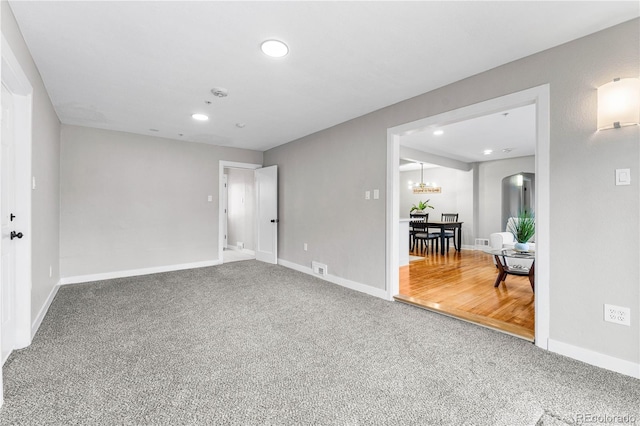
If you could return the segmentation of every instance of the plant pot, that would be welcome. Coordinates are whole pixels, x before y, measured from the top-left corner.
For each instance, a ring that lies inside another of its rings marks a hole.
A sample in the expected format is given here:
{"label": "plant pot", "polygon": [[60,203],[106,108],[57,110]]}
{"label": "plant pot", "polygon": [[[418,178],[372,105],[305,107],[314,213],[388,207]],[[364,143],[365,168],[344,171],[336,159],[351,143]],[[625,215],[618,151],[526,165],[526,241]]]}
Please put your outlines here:
{"label": "plant pot", "polygon": [[422,210],[414,210],[414,211],[410,213],[412,214],[424,214],[424,211]]}
{"label": "plant pot", "polygon": [[526,252],[524,251],[529,251],[529,246],[528,242],[522,243],[518,242],[514,244],[514,249],[517,251]]}

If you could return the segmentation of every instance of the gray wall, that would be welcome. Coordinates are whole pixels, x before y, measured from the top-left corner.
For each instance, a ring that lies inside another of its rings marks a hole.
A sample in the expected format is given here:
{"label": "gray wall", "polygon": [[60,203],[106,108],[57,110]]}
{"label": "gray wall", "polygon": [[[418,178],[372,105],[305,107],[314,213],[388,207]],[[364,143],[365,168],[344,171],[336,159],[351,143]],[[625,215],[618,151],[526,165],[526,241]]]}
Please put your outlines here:
{"label": "gray wall", "polygon": [[253,170],[229,168],[224,170],[228,177],[228,228],[227,232],[228,238],[228,245],[236,246],[238,242],[244,242],[244,249],[255,250],[254,242],[255,228],[255,173]]}
{"label": "gray wall", "polygon": [[464,171],[443,167],[424,169],[424,182],[434,182],[443,189],[441,194],[414,194],[407,181],[420,182],[420,170],[400,172],[400,217],[408,217],[411,207],[419,202],[428,200],[433,209],[427,209],[430,220],[441,220],[441,213],[458,213],[460,221],[464,222],[463,226],[462,241],[463,245],[474,245],[473,226],[473,173],[469,171]]}
{"label": "gray wall", "polygon": [[504,231],[505,224],[501,224],[502,212],[502,178],[522,172],[535,173],[535,156],[528,156],[502,160],[483,162],[478,164],[479,185],[479,199],[478,203],[479,213],[479,224],[477,237],[487,239],[491,233]]}
{"label": "gray wall", "polygon": [[[385,286],[385,200],[387,128],[548,83],[550,87],[550,203],[551,260],[550,271],[550,337],[554,340],[633,362],[640,362],[639,295],[640,270],[638,178],[629,186],[614,186],[614,168],[630,168],[632,176],[639,176],[639,126],[596,132],[597,87],[618,77],[638,76],[640,62],[638,46],[640,20],[636,19],[626,23],[505,65],[264,152],[266,165],[278,164],[280,168],[279,235],[279,254],[282,259],[305,266],[313,259],[328,263],[329,273],[381,289]],[[603,322],[603,303],[630,307],[632,326],[628,327]],[[593,218],[604,217],[615,220],[617,232],[593,234]],[[381,188],[381,200],[364,200],[364,190]],[[310,242],[309,253],[302,250],[304,240]],[[606,250],[601,247],[619,247],[623,250]]]}
{"label": "gray wall", "polygon": [[[219,160],[253,163],[263,163],[261,152],[179,141],[120,132],[63,125],[61,133],[61,207],[60,264],[62,277],[68,277],[218,260],[219,192]],[[211,194],[213,202],[206,201]]]}
{"label": "gray wall", "polygon": [[[32,200],[32,236],[32,287],[31,300],[32,322],[36,317],[59,279],[59,221],[60,201],[59,192],[60,124],[42,80],[18,27],[12,12],[6,1],[1,1],[2,22],[1,20],[2,32],[30,82],[33,88],[32,133],[32,173],[37,182],[37,188],[31,192]],[[52,276],[49,277],[49,266],[52,266]]]}

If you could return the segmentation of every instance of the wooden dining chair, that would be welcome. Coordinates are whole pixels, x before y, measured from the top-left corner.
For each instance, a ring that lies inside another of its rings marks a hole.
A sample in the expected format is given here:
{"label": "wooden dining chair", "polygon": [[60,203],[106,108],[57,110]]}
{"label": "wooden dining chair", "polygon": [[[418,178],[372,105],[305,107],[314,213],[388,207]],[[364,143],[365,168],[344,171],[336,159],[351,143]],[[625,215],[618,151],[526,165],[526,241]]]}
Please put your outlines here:
{"label": "wooden dining chair", "polygon": [[411,250],[412,252],[419,243],[420,247],[420,253],[424,252],[428,253],[429,241],[431,244],[431,251],[434,252],[434,246],[436,251],[437,251],[439,247],[438,239],[439,237],[437,233],[432,233],[428,232],[427,224],[429,214],[410,214],[411,221],[410,222],[410,232]]}

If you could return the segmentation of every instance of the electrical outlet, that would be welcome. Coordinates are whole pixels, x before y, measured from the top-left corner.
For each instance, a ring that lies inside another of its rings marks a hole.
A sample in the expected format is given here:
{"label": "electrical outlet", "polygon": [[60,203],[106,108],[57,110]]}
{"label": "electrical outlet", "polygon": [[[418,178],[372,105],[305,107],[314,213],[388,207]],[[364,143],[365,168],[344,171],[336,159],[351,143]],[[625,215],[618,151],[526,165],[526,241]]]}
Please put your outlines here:
{"label": "electrical outlet", "polygon": [[604,321],[609,322],[615,323],[623,325],[630,326],[630,308],[625,307],[621,307],[613,305],[605,304],[604,307]]}

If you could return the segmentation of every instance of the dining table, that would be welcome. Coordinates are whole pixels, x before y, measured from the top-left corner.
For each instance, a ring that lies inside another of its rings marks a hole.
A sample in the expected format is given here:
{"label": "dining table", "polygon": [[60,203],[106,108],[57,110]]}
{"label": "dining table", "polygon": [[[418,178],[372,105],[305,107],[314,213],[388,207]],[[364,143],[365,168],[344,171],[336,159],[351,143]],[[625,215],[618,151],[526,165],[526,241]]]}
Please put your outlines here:
{"label": "dining table", "polygon": [[429,220],[426,224],[426,228],[438,228],[440,232],[440,252],[443,256],[445,253],[445,243],[446,239],[445,230],[453,230],[454,234],[454,238],[456,238],[456,250],[459,252],[461,249],[461,234],[462,226],[463,222],[459,221],[452,222],[442,221],[433,221]]}

